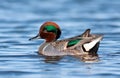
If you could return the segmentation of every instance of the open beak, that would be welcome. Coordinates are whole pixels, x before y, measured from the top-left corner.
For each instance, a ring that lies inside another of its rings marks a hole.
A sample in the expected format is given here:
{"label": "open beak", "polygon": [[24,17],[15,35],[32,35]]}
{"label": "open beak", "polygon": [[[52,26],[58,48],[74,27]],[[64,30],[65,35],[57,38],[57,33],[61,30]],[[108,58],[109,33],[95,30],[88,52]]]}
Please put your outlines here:
{"label": "open beak", "polygon": [[29,39],[30,41],[36,39],[41,39],[41,37],[39,35],[38,33],[38,35]]}

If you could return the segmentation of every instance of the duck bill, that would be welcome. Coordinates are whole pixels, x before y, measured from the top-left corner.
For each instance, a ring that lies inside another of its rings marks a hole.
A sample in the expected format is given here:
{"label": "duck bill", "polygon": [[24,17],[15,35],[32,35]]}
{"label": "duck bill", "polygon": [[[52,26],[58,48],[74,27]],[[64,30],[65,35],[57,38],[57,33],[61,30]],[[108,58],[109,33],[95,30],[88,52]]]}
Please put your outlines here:
{"label": "duck bill", "polygon": [[38,33],[38,35],[29,39],[30,41],[33,40],[37,39],[41,39],[41,37],[39,35]]}

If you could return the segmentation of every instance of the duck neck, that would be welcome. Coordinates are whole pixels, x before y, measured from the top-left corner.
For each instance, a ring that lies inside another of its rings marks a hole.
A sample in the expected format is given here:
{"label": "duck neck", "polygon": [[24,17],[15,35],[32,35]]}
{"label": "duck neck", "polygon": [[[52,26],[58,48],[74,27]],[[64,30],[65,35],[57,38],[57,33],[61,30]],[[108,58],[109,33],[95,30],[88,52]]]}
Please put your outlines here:
{"label": "duck neck", "polygon": [[56,41],[57,40],[46,40],[46,43],[48,43]]}
{"label": "duck neck", "polygon": [[55,35],[49,35],[46,39],[45,38],[46,42],[53,42],[57,40]]}

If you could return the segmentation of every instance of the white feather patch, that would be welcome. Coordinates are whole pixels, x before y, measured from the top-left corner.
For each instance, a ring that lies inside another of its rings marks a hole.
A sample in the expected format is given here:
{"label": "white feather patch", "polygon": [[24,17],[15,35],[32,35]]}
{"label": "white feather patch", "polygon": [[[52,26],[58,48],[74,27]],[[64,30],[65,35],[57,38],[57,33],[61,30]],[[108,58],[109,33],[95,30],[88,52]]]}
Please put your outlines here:
{"label": "white feather patch", "polygon": [[94,40],[89,43],[87,43],[83,45],[86,51],[88,51],[93,48],[96,44],[97,43],[103,38],[101,37],[98,38]]}

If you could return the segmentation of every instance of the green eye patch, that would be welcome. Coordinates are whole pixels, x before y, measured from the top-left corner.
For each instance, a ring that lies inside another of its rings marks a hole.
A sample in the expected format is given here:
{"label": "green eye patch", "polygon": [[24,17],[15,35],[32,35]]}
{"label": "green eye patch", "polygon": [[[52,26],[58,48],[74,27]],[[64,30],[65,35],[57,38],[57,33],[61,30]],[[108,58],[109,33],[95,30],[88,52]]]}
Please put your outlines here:
{"label": "green eye patch", "polygon": [[49,26],[45,26],[44,29],[45,30],[49,32],[53,32],[53,33],[57,34],[57,28],[56,27],[52,25],[47,25]]}

